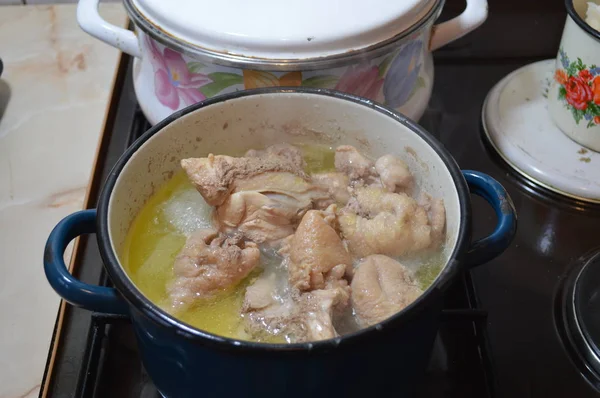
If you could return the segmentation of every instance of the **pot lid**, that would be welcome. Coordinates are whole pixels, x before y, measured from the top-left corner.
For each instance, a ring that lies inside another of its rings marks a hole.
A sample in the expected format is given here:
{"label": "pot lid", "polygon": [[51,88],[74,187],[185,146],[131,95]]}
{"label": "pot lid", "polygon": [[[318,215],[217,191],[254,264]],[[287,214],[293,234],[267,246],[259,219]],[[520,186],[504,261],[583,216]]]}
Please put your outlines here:
{"label": "pot lid", "polygon": [[586,258],[586,259],[575,283],[573,299],[573,306],[578,327],[585,341],[587,350],[584,354],[589,358],[590,356],[597,360],[591,361],[592,365],[599,374],[600,372],[600,250]]}
{"label": "pot lid", "polygon": [[224,0],[218,1],[196,0],[130,0],[133,5],[133,11],[173,39],[206,51],[274,60],[292,60],[316,58],[343,54],[367,48],[395,37],[422,20],[439,0],[404,0],[400,1],[380,0],[305,0],[301,2],[287,2],[280,0]]}

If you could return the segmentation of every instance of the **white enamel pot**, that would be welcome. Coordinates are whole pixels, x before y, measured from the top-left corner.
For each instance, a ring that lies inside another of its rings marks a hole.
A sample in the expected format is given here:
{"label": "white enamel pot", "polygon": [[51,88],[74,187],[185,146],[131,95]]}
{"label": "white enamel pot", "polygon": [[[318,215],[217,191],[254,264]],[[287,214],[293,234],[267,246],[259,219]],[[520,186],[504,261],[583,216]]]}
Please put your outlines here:
{"label": "white enamel pot", "polygon": [[[97,210],[86,210],[70,215],[58,224],[49,237],[44,256],[45,272],[52,287],[69,303],[94,311],[123,314],[131,318],[145,368],[163,396],[179,398],[203,396],[212,397],[345,397],[381,395],[393,390],[397,396],[410,397],[425,370],[438,328],[443,302],[443,293],[465,270],[495,258],[508,247],[517,230],[515,210],[505,189],[491,177],[475,171],[461,171],[444,147],[419,126],[398,113],[367,100],[330,90],[265,88],[223,95],[178,111],[153,127],[128,148],[113,168],[102,191]],[[180,169],[180,159],[224,153],[234,154],[283,142],[336,145],[349,144],[374,157],[392,153],[406,161],[415,177],[417,186],[444,200],[447,213],[447,234],[444,252],[445,264],[431,286],[413,303],[395,315],[377,325],[329,340],[295,344],[266,344],[226,338],[193,327],[173,317],[146,298],[128,276],[121,264],[121,251],[131,223],[152,194]],[[63,260],[63,252],[72,238],[85,233],[96,233],[104,265],[115,287],[92,286],[81,282],[69,274]],[[476,241],[471,241],[471,218],[470,193],[480,195],[490,203],[497,216],[491,235]]]}
{"label": "white enamel pot", "polygon": [[374,100],[417,120],[422,116],[431,95],[434,78],[432,51],[472,31],[485,21],[487,14],[487,0],[467,0],[467,6],[462,14],[444,23],[434,24],[442,9],[445,0],[408,0],[397,2],[378,0],[367,2],[356,0],[306,0],[297,5],[280,0],[259,0],[251,2],[220,2],[177,0],[124,0],[124,5],[135,26],[135,33],[112,25],[101,18],[98,12],[99,0],[79,0],[77,16],[79,23],[86,32],[134,57],[134,87],[140,106],[152,125],[184,107],[217,95],[246,89],[280,86],[296,86],[333,89]]}

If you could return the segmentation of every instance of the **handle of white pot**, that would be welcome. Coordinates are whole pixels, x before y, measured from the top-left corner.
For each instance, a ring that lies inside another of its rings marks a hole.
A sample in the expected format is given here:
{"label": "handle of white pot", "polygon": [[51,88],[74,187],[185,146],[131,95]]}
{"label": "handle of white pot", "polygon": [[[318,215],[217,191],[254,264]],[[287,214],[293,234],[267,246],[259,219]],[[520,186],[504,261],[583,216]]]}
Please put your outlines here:
{"label": "handle of white pot", "polygon": [[488,5],[487,0],[466,0],[466,8],[460,15],[450,20],[434,26],[430,43],[430,50],[433,51],[463,36],[477,28],[487,19],[488,11]]}
{"label": "handle of white pot", "polygon": [[80,26],[85,32],[114,47],[115,47],[128,54],[137,57],[141,57],[141,51],[137,36],[131,31],[111,24],[102,18],[98,12],[99,0],[79,0],[77,8],[77,20]]}

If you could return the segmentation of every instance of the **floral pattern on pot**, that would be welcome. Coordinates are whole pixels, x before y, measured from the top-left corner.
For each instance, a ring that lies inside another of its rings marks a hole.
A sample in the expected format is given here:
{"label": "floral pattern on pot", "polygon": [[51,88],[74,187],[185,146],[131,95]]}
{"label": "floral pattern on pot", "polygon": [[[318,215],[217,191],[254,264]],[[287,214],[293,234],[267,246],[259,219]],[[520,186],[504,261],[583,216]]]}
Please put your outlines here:
{"label": "floral pattern on pot", "polygon": [[187,105],[221,94],[233,91],[266,87],[294,87],[298,86],[333,89],[377,101],[394,108],[399,108],[408,102],[418,91],[426,86],[426,80],[421,76],[424,52],[423,37],[415,37],[393,53],[371,60],[345,67],[323,70],[283,72],[274,72],[247,70],[197,62],[191,59],[186,62],[184,56],[155,42],[146,35],[145,40],[150,51],[152,65],[154,69],[154,92],[160,103],[172,110],[177,110]]}
{"label": "floral pattern on pot", "polygon": [[146,40],[149,50],[154,71],[154,87],[155,95],[162,104],[173,110],[180,110],[180,100],[186,105],[191,105],[207,98],[199,89],[199,88],[212,81],[209,77],[201,73],[195,73],[189,70],[188,66],[181,55],[167,47],[161,52],[157,46],[151,39]]}
{"label": "floral pattern on pot", "polygon": [[339,79],[334,88],[339,91],[345,92],[373,100],[377,100],[377,97],[384,83],[384,79],[382,78],[379,70],[379,66],[369,66],[368,64],[348,67],[344,73]]}
{"label": "floral pattern on pot", "polygon": [[579,124],[583,119],[587,124],[587,129],[600,124],[600,68],[595,65],[586,66],[579,57],[576,61],[571,61],[561,47],[559,51],[560,62],[563,68],[557,68],[555,72],[554,78],[559,85],[558,94],[558,99],[563,102],[566,108],[570,110],[576,123]]}
{"label": "floral pattern on pot", "polygon": [[273,87],[282,86],[280,87],[300,86],[302,82],[302,73],[297,71],[286,73],[278,77],[272,73],[260,71],[244,70],[243,73],[243,81],[245,89],[250,89],[266,87]]}
{"label": "floral pattern on pot", "polygon": [[383,88],[386,105],[393,107],[399,107],[406,103],[414,94],[417,89],[425,86],[423,78],[418,75],[421,68],[420,57],[423,45],[422,41],[413,41],[403,47],[393,61],[387,74]]}

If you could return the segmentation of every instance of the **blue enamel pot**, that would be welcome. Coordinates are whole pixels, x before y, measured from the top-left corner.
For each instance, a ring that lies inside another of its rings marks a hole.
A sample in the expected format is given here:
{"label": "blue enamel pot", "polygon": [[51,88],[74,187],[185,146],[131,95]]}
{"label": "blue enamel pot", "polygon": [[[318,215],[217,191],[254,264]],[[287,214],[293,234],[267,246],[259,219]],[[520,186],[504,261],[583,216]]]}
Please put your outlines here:
{"label": "blue enamel pot", "polygon": [[[490,176],[474,171],[461,170],[441,144],[415,123],[400,114],[368,100],[329,90],[270,88],[232,93],[194,105],[176,113],[154,126],[133,144],[119,160],[106,181],[97,210],[86,210],[68,216],[57,225],[48,240],[43,261],[47,279],[59,295],[70,303],[93,311],[128,315],[131,319],[145,368],[164,397],[248,397],[369,396],[374,393],[393,391],[395,396],[410,396],[424,373],[438,328],[445,289],[467,269],[485,263],[501,254],[509,245],[516,231],[516,216],[513,204],[504,188]],[[205,156],[211,153],[241,153],[250,148],[258,148],[281,142],[301,143],[350,144],[375,157],[390,153],[398,155],[408,163],[420,188],[444,200],[447,214],[447,232],[444,256],[446,263],[430,287],[407,308],[379,324],[339,338],[311,343],[280,345],[234,340],[197,329],[171,316],[146,298],[130,279],[120,263],[120,251],[133,219],[150,196],[178,170],[180,158]],[[105,267],[115,287],[90,286],[79,281],[69,274],[63,260],[63,251],[72,239],[87,233],[96,233]],[[470,194],[482,196],[496,212],[497,220],[492,234],[475,242],[471,240]]]}

